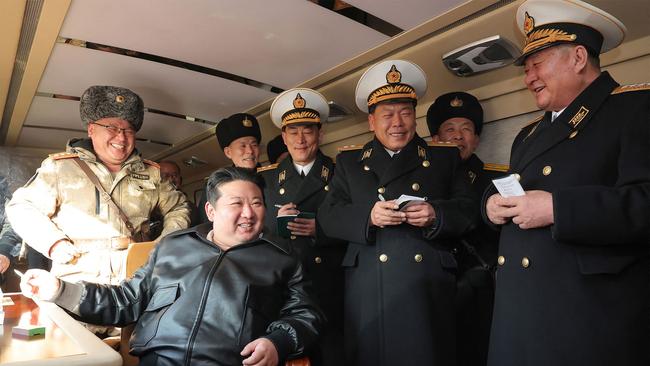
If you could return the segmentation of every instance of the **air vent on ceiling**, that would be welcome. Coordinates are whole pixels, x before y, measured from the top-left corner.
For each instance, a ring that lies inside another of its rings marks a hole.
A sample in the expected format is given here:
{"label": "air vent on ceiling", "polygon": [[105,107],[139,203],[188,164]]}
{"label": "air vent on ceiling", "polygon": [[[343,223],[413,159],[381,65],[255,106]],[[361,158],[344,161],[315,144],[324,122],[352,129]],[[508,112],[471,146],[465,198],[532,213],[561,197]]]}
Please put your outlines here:
{"label": "air vent on ceiling", "polygon": [[450,71],[458,76],[464,77],[506,66],[512,63],[520,54],[518,47],[508,40],[498,35],[495,35],[458,48],[443,55],[443,63]]}
{"label": "air vent on ceiling", "polygon": [[207,162],[203,160],[202,160],[195,156],[191,156],[190,158],[183,159],[183,163],[187,166],[193,168],[199,167],[207,164]]}
{"label": "air vent on ceiling", "polygon": [[338,122],[352,116],[353,114],[348,108],[338,104],[332,100],[328,102],[330,109],[330,111],[328,119],[328,123]]}

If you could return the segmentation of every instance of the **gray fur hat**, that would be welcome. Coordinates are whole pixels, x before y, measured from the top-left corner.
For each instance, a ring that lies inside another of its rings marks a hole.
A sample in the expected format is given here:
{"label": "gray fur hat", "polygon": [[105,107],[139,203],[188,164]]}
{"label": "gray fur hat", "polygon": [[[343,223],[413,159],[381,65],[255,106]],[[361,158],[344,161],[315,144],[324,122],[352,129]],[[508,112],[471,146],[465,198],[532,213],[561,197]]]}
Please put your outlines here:
{"label": "gray fur hat", "polygon": [[144,112],[144,105],[142,99],[135,93],[128,89],[114,86],[90,86],[82,95],[80,99],[80,116],[85,128],[90,123],[95,122],[101,119],[114,117],[128,121],[137,132],[142,127]]}

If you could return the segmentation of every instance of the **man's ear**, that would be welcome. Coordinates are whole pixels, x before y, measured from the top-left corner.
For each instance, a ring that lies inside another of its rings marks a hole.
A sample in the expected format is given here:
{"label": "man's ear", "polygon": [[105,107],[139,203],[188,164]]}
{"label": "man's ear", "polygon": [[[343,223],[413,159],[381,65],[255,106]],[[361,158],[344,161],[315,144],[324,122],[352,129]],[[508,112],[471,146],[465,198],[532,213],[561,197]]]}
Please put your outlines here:
{"label": "man's ear", "polygon": [[373,114],[371,113],[372,114],[368,114],[369,131],[375,131],[375,125],[374,127],[375,119],[375,118]]}
{"label": "man's ear", "polygon": [[89,123],[87,127],[87,129],[88,137],[92,137],[92,135],[94,131],[94,125],[90,123]]}
{"label": "man's ear", "polygon": [[226,146],[223,150],[226,157],[230,160],[232,160],[232,154],[230,146]]}
{"label": "man's ear", "polygon": [[322,126],[318,128],[318,141],[319,147],[322,143],[322,142],[324,135],[323,127]]}
{"label": "man's ear", "polygon": [[205,210],[207,217],[211,223],[212,221],[213,223],[214,219],[215,209],[214,208],[210,202],[208,200],[205,205]]}
{"label": "man's ear", "polygon": [[480,143],[480,137],[479,135],[475,135],[475,139],[472,147],[473,149],[472,153],[473,152],[477,149]]}
{"label": "man's ear", "polygon": [[588,60],[589,56],[588,52],[584,46],[578,45],[573,50],[572,54],[574,61],[574,65],[576,72],[580,72],[584,70],[589,62]]}
{"label": "man's ear", "polygon": [[437,134],[433,134],[435,135],[432,135],[432,140],[433,142],[437,143],[441,142],[439,136]]}

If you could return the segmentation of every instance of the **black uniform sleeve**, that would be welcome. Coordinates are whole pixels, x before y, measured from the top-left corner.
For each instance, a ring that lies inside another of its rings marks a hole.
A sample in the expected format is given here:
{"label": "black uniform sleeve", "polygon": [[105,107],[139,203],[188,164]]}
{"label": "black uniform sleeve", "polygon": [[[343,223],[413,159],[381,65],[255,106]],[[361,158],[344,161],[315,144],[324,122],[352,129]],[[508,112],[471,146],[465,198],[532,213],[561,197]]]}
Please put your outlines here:
{"label": "black uniform sleeve", "polygon": [[369,225],[370,213],[375,202],[353,202],[351,197],[350,190],[348,183],[348,173],[345,166],[350,164],[352,156],[346,157],[344,152],[337,156],[337,162],[333,179],[330,184],[330,191],[323,202],[318,211],[318,215],[317,220],[328,237],[340,239],[350,242],[361,243],[369,243],[373,240],[370,234]]}
{"label": "black uniform sleeve", "polygon": [[150,286],[151,276],[157,256],[158,245],[146,264],[137,270],[133,277],[123,282],[119,285],[104,285],[86,282],[74,283],[64,283],[63,291],[54,302],[71,313],[77,319],[92,324],[122,326],[136,322],[147,306],[150,299]]}
{"label": "black uniform sleeve", "polygon": [[456,238],[474,229],[477,223],[479,215],[478,201],[471,187],[468,177],[467,171],[461,167],[459,154],[455,152],[448,157],[454,160],[454,168],[452,173],[451,192],[449,198],[432,200],[431,202],[436,214],[436,222],[433,227],[424,230],[424,238],[429,239]]}
{"label": "black uniform sleeve", "polygon": [[284,364],[285,360],[289,357],[294,357],[299,356],[314,343],[318,338],[320,330],[324,322],[324,315],[307,294],[305,287],[306,283],[302,266],[297,260],[297,265],[295,270],[288,282],[288,297],[282,308],[279,319],[271,323],[267,329],[267,334],[265,337],[271,340],[274,344],[278,352],[280,364]]}

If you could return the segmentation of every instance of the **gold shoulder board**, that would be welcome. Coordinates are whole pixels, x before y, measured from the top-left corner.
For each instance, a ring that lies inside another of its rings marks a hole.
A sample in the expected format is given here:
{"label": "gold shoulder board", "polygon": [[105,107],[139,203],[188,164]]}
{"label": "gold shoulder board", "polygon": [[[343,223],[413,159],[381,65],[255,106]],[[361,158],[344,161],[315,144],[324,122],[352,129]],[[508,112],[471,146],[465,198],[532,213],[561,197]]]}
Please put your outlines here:
{"label": "gold shoulder board", "polygon": [[488,171],[507,172],[509,169],[509,165],[503,164],[489,163],[485,163],[483,169]]}
{"label": "gold shoulder board", "polygon": [[148,165],[155,167],[159,169],[160,168],[159,164],[153,161],[145,159],[143,159],[143,162]]}
{"label": "gold shoulder board", "polygon": [[437,147],[458,147],[458,145],[454,143],[450,142],[438,142],[428,141],[427,144],[428,146]]}
{"label": "gold shoulder board", "polygon": [[74,153],[62,152],[59,153],[51,154],[48,156],[53,160],[58,160],[72,158],[78,157],[78,154]]}
{"label": "gold shoulder board", "polygon": [[346,146],[339,147],[338,150],[339,152],[350,151],[361,150],[363,147],[363,145],[344,145]]}
{"label": "gold shoulder board", "polygon": [[522,129],[524,129],[534,124],[539,122],[543,119],[544,115],[543,113],[542,115],[538,117],[532,121],[521,128]]}
{"label": "gold shoulder board", "polygon": [[273,164],[269,164],[271,165],[264,166],[257,168],[257,172],[259,173],[265,171],[274,169],[278,167],[279,163],[275,163]]}
{"label": "gold shoulder board", "polygon": [[618,87],[613,90],[611,94],[618,94],[626,92],[645,90],[650,90],[650,83],[641,83],[639,84],[626,85],[620,86]]}

